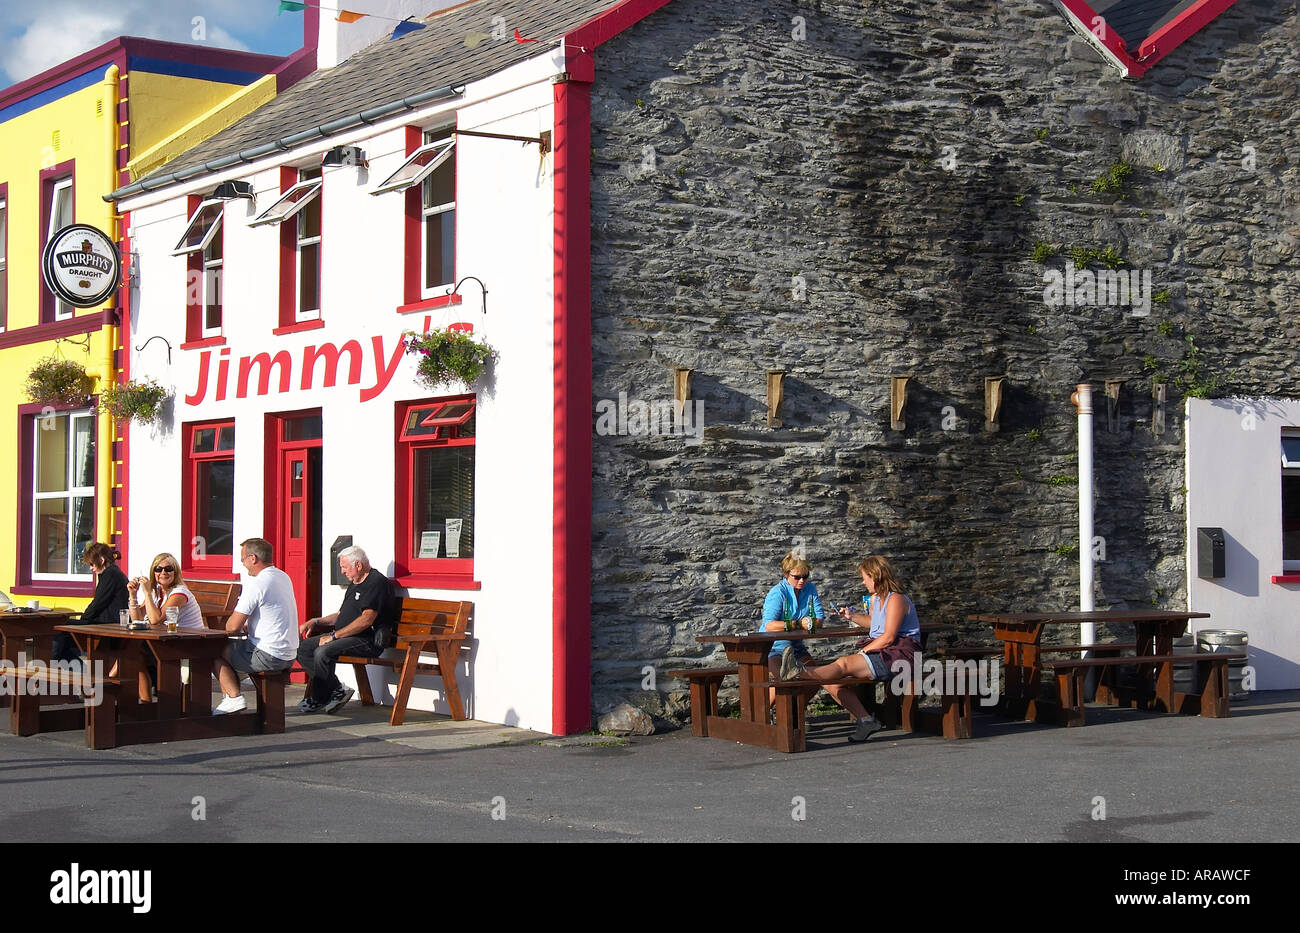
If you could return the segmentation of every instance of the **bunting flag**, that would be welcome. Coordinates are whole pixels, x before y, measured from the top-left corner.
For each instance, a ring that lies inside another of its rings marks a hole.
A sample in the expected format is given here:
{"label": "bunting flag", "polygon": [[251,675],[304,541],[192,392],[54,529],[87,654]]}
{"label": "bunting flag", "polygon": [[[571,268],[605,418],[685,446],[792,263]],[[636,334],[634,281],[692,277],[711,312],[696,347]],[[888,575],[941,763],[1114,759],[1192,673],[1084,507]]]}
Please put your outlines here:
{"label": "bunting flag", "polygon": [[528,43],[539,42],[540,40],[532,38],[528,38],[522,37],[517,27],[514,31],[514,38],[517,43]]}
{"label": "bunting flag", "polygon": [[353,23],[369,15],[369,14],[340,9],[336,17],[336,21],[348,24]]}
{"label": "bunting flag", "polygon": [[304,2],[294,2],[294,0],[280,0],[278,9],[277,16],[286,11],[293,12],[300,12],[304,10],[307,4]]}
{"label": "bunting flag", "polygon": [[472,31],[466,34],[463,44],[467,48],[472,49],[482,42],[492,38],[491,33],[474,32]]}
{"label": "bunting flag", "polygon": [[391,35],[389,40],[395,40],[414,31],[425,28],[424,24],[419,23],[406,19],[398,24]]}

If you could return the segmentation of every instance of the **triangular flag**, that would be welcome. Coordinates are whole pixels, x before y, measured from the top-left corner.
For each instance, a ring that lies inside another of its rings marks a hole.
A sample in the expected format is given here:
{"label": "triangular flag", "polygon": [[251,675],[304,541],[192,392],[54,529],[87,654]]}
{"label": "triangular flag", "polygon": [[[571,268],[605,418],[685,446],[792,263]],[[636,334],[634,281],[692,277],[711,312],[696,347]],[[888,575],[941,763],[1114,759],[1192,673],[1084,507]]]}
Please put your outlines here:
{"label": "triangular flag", "polygon": [[514,38],[517,43],[525,43],[538,42],[541,40],[530,38],[526,38],[522,37],[517,27],[514,31]]}
{"label": "triangular flag", "polygon": [[398,24],[391,35],[389,40],[395,40],[414,31],[425,28],[424,24],[419,23],[406,19]]}
{"label": "triangular flag", "polygon": [[340,9],[336,17],[336,21],[348,24],[353,23],[369,15],[365,13],[361,13]]}
{"label": "triangular flag", "polygon": [[472,31],[467,33],[463,43],[466,47],[472,49],[482,42],[492,38],[492,34]]}
{"label": "triangular flag", "polygon": [[296,12],[300,12],[304,10],[307,4],[304,2],[294,2],[294,0],[280,0],[277,15],[285,11]]}

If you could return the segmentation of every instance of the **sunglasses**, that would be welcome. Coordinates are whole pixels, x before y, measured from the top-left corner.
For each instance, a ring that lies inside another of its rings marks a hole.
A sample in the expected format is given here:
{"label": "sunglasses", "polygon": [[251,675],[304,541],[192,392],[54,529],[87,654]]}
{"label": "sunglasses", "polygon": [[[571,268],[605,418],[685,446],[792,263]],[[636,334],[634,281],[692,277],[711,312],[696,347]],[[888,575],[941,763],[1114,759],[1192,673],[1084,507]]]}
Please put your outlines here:
{"label": "sunglasses", "polygon": [[176,573],[176,568],[171,566],[156,566],[152,569],[154,573]]}
{"label": "sunglasses", "polygon": [[805,580],[809,579],[810,574],[790,574],[791,577],[796,580]]}

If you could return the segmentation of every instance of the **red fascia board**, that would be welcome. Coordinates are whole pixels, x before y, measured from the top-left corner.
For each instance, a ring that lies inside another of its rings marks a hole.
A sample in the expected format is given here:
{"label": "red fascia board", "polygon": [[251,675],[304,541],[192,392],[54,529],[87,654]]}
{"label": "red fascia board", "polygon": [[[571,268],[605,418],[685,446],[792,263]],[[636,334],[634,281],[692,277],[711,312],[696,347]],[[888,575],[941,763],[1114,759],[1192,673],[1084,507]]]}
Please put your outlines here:
{"label": "red fascia board", "polygon": [[29,97],[55,87],[96,67],[106,68],[111,64],[116,64],[121,72],[126,72],[127,55],[123,38],[119,37],[12,86],[0,94],[0,110]]}
{"label": "red fascia board", "polygon": [[1095,40],[1100,43],[1125,66],[1131,76],[1140,77],[1149,65],[1141,64],[1130,55],[1123,40],[1115,30],[1107,28],[1103,31],[1104,38],[1097,36],[1092,30],[1093,21],[1100,16],[1086,0],[1057,0],[1083,31],[1092,34]]}
{"label": "red fascia board", "polygon": [[1200,0],[1162,28],[1144,40],[1140,45],[1139,56],[1145,67],[1150,67],[1168,54],[1234,4],[1237,0]]}
{"label": "red fascia board", "polygon": [[284,64],[285,57],[258,53],[238,51],[214,47],[164,41],[134,37],[123,37],[121,40],[129,57],[158,58],[195,65],[269,74]]}
{"label": "red fascia board", "polygon": [[567,33],[563,38],[566,48],[566,67],[572,80],[594,81],[594,63],[591,53],[595,48],[613,38],[667,4],[672,0],[625,0]]}

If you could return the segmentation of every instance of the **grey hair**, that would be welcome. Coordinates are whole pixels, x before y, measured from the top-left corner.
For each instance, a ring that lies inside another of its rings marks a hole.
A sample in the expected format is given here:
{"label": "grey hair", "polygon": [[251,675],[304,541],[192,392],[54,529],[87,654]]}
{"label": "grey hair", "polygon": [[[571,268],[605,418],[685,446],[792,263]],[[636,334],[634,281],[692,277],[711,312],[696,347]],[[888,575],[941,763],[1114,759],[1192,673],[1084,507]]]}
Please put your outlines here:
{"label": "grey hair", "polygon": [[241,548],[245,550],[256,558],[259,563],[269,565],[273,563],[273,552],[271,544],[263,538],[249,538],[241,543]]}
{"label": "grey hair", "polygon": [[341,559],[347,559],[352,562],[367,567],[371,566],[370,562],[366,553],[363,549],[357,546],[351,546],[339,552],[338,557]]}

